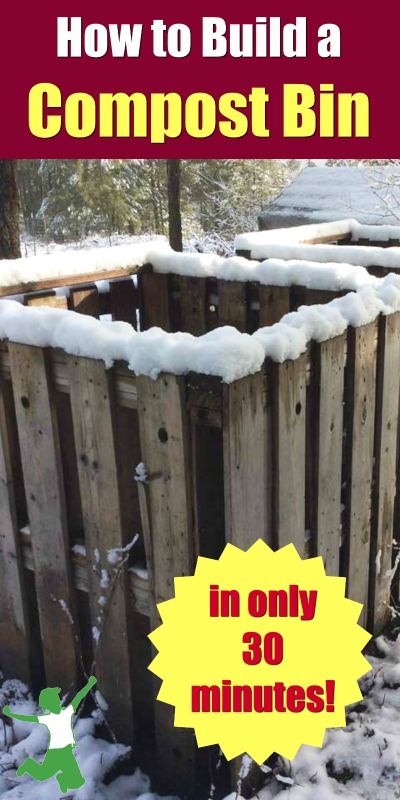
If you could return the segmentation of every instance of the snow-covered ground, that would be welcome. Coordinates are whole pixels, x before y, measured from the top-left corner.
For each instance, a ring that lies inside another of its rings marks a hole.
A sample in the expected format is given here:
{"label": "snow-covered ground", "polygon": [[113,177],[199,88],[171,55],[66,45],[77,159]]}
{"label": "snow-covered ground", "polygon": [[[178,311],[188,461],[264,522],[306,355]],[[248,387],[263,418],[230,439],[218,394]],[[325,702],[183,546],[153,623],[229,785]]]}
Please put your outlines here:
{"label": "snow-covered ground", "polygon": [[[97,236],[87,237],[83,240],[63,243],[48,242],[38,239],[36,240],[24,234],[21,238],[21,257],[31,257],[37,255],[51,254],[74,250],[83,250],[121,245],[128,245],[144,243],[151,241],[167,242],[167,237],[150,233],[146,233],[138,235],[116,234],[109,236]],[[233,254],[233,241],[228,241],[215,232],[201,237],[193,236],[183,241],[183,249],[186,251],[207,253],[211,252],[226,256]]]}
{"label": "snow-covered ground", "polygon": [[[258,800],[270,800],[277,797],[281,800],[334,800],[339,797],[348,800],[392,800],[400,797],[400,633],[396,641],[389,641],[380,636],[375,642],[377,656],[368,656],[372,669],[360,682],[364,700],[348,708],[348,724],[346,728],[331,729],[327,731],[322,749],[303,745],[292,764],[286,764],[286,774],[291,781],[282,788],[282,782],[274,776],[258,794]],[[282,767],[278,772],[282,776]]]}
{"label": "snow-covered ground", "polygon": [[[102,713],[97,710],[90,717],[76,719],[74,729],[77,746],[75,752],[80,768],[86,780],[85,786],[75,791],[69,790],[67,795],[62,794],[55,777],[43,783],[35,782],[28,774],[21,778],[16,778],[15,773],[19,765],[29,756],[41,762],[47,749],[48,733],[45,727],[37,724],[11,720],[6,717],[0,719],[0,798],[6,800],[57,800],[62,797],[79,800],[157,800],[158,796],[151,792],[150,779],[137,768],[133,775],[121,775],[106,786],[103,779],[117,763],[122,763],[130,754],[130,748],[124,745],[108,742],[96,736],[96,728],[101,721],[98,716]],[[0,708],[9,703],[14,713],[30,715],[42,713],[24,685],[15,680],[7,680],[0,687]]]}
{"label": "snow-covered ground", "polygon": [[[265,772],[266,785],[257,793],[257,800],[334,800],[341,797],[350,800],[392,800],[400,797],[400,635],[397,630],[398,638],[392,641],[379,637],[375,642],[376,655],[367,657],[372,668],[360,684],[365,699],[348,709],[348,727],[327,731],[323,749],[303,746],[292,763],[280,761],[271,772]],[[107,773],[129,755],[129,748],[96,737],[97,711],[90,717],[77,720],[75,730],[77,743],[76,756],[86,783],[81,789],[69,792],[68,800],[157,800],[157,796],[151,793],[150,780],[138,769],[131,775],[121,775],[107,784]],[[0,726],[0,800],[59,800],[62,796],[55,778],[43,784],[36,783],[27,775],[19,779],[15,777],[16,769],[28,755],[41,761],[47,746],[47,733],[44,727],[29,723],[13,722],[12,727],[7,719]],[[0,707],[9,702],[14,713],[35,714],[39,710],[25,687],[17,681],[6,681],[0,689]],[[238,793],[232,793],[228,800],[240,800]]]}

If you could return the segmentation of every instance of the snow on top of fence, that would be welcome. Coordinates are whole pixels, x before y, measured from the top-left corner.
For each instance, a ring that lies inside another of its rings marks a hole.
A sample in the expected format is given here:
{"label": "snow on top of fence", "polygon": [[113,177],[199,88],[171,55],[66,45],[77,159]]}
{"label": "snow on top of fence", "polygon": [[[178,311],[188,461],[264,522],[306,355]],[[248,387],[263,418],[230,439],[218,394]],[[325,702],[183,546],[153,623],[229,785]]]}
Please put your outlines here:
{"label": "snow on top of fence", "polygon": [[262,234],[264,242],[280,242],[284,241],[293,243],[310,242],[313,240],[333,238],[345,235],[351,236],[353,232],[359,225],[358,221],[351,219],[343,219],[330,222],[300,225],[296,225],[282,228],[273,228],[261,231],[238,234],[234,241],[234,246],[236,250],[250,250],[249,243],[255,235]]}
{"label": "snow on top of fence", "polygon": [[352,228],[351,232],[353,241],[356,241],[360,239],[366,239],[372,241],[379,241],[381,242],[400,239],[400,219],[399,221],[399,225],[372,225],[362,224],[352,221]]}
{"label": "snow on top of fence", "polygon": [[232,327],[221,327],[197,338],[188,333],[168,333],[158,328],[138,333],[126,322],[106,322],[70,311],[48,307],[26,307],[12,300],[0,300],[0,338],[35,346],[61,348],[70,354],[103,360],[108,369],[117,360],[126,361],[130,369],[138,375],[145,375],[155,378],[162,372],[184,374],[190,371],[219,376],[228,383],[258,371],[267,356],[280,363],[286,360],[298,358],[305,350],[310,340],[323,341],[343,333],[349,325],[360,326],[373,321],[380,313],[387,315],[400,309],[400,277],[392,274],[372,285],[362,286],[359,291],[334,300],[325,305],[305,306],[283,317],[282,321],[270,327],[260,329],[252,335],[241,333]]}
{"label": "snow on top of fence", "polygon": [[323,263],[346,263],[351,265],[368,267],[379,266],[389,269],[400,269],[400,247],[391,247],[385,248],[370,246],[339,246],[332,244],[285,244],[268,241],[263,239],[264,232],[257,232],[250,235],[246,247],[236,248],[250,250],[252,258],[259,259],[275,258],[287,260],[292,259],[306,260]]}
{"label": "snow on top of fence", "polygon": [[253,281],[265,285],[284,286],[300,285],[312,289],[322,289],[330,291],[354,291],[363,285],[375,285],[377,279],[369,274],[365,268],[344,263],[318,263],[313,260],[297,260],[269,259],[262,262],[252,261],[240,256],[224,258],[215,254],[181,253],[160,250],[154,256],[152,264],[157,273],[170,273],[189,277],[206,277],[234,281],[246,282]]}
{"label": "snow on top of fence", "polygon": [[59,280],[66,276],[80,275],[141,266],[146,263],[151,263],[159,251],[173,252],[166,242],[157,240],[152,240],[133,244],[91,249],[87,250],[68,250],[51,254],[42,254],[26,258],[0,260],[0,287],[4,287],[28,284],[45,280]]}
{"label": "snow on top of fence", "polygon": [[371,241],[387,241],[400,239],[400,220],[398,225],[374,225],[362,224],[352,218],[331,222],[302,225],[258,231],[240,234],[235,237],[234,244],[235,250],[250,250],[255,258],[264,257],[255,253],[259,248],[272,244],[293,244],[311,243],[319,240],[339,237],[348,234],[352,241],[357,241],[361,239],[367,239]]}
{"label": "snow on top of fence", "polygon": [[[301,285],[311,289],[322,289],[336,291],[353,291],[364,285],[373,285],[375,280],[363,267],[371,263],[391,267],[400,267],[400,249],[338,247],[334,245],[282,245],[272,244],[268,246],[269,255],[274,256],[262,262],[249,260],[240,256],[224,257],[211,253],[178,253],[172,250],[165,241],[152,240],[141,243],[82,251],[69,251],[37,256],[28,259],[0,260],[0,288],[17,287],[22,291],[24,286],[43,281],[54,281],[54,287],[67,277],[101,274],[114,270],[137,267],[150,262],[156,272],[246,282],[252,281],[267,285],[286,286]],[[98,290],[108,290],[108,282],[98,282]]]}

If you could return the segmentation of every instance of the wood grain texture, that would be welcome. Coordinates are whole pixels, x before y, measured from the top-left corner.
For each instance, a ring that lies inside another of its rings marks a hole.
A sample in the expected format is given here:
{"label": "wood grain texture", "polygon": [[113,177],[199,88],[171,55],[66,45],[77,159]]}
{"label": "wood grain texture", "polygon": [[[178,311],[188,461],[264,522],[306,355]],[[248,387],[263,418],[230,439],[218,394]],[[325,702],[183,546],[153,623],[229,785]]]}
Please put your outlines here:
{"label": "wood grain texture", "polygon": [[[127,569],[123,570],[117,580],[115,570],[108,559],[108,552],[116,548],[122,548],[129,542],[129,536],[123,528],[119,479],[119,468],[115,447],[114,390],[112,373],[106,371],[101,361],[71,356],[69,360],[70,392],[75,444],[77,459],[87,560],[92,627],[101,633],[98,645],[94,636],[96,667],[100,690],[110,706],[109,721],[118,738],[129,743],[133,734],[133,718],[131,710],[132,692],[129,629],[129,602]],[[107,600],[102,613],[101,601],[102,597]],[[118,681],[114,670],[118,663]]]}
{"label": "wood grain texture", "polygon": [[64,692],[75,687],[77,676],[77,657],[73,626],[69,622],[67,610],[76,621],[75,598],[70,569],[68,528],[67,522],[59,440],[51,381],[47,367],[46,353],[41,348],[9,343],[9,353],[20,446],[35,567],[35,577],[46,677],[49,685],[60,685]]}

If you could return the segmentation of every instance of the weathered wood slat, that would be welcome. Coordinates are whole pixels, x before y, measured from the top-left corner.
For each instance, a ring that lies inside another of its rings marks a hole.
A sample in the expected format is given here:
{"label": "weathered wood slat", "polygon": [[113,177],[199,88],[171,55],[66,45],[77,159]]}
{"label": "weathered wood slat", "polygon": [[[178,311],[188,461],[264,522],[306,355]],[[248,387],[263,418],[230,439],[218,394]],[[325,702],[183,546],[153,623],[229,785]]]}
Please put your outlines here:
{"label": "weathered wood slat", "polygon": [[24,304],[27,306],[47,306],[64,309],[68,309],[68,302],[66,297],[62,295],[58,295],[54,292],[45,292],[33,295],[28,295],[24,300]]}
{"label": "weathered wood slat", "polygon": [[246,551],[259,537],[271,545],[271,513],[270,486],[267,469],[267,451],[270,446],[266,406],[265,371],[260,372],[224,386],[223,399],[225,499],[225,520],[226,540]]}
{"label": "weathered wood slat", "polygon": [[[117,362],[114,368],[117,403],[123,407],[137,409],[136,375],[128,368],[127,363],[121,362]],[[48,354],[51,366],[52,382],[55,389],[59,392],[69,394],[70,388],[67,361],[68,356],[62,351],[57,349],[51,349]],[[10,378],[10,362],[8,350],[8,343],[4,341],[0,341],[0,374],[6,380]]]}
{"label": "weathered wood slat", "polygon": [[281,320],[282,317],[290,311],[290,290],[288,287],[268,286],[264,286],[260,285],[259,290],[259,327],[269,326]]}
{"label": "weathered wood slat", "polygon": [[49,685],[60,685],[64,692],[74,687],[77,679],[77,657],[73,626],[69,624],[67,610],[75,620],[75,597],[70,572],[69,545],[59,441],[51,384],[48,371],[45,350],[34,347],[9,343],[9,353],[20,446],[35,567],[35,577],[46,677]]}
{"label": "weathered wood slat", "polygon": [[[70,275],[58,276],[53,278],[28,282],[5,286],[0,286],[0,297],[6,297],[19,294],[26,294],[37,291],[52,289],[56,286],[70,286],[88,284],[102,280],[110,280],[135,274],[140,274],[144,267],[142,266],[116,268],[111,270],[101,270],[93,272]],[[70,257],[73,258],[72,252]]]}
{"label": "weathered wood slat", "polygon": [[137,290],[131,278],[124,280],[115,281],[110,283],[110,309],[114,320],[124,321],[130,323],[133,327],[137,328],[137,320],[136,315],[138,299],[138,295]]}
{"label": "weathered wood slat", "polygon": [[247,286],[245,282],[218,280],[218,287],[219,307],[218,305],[219,326],[225,326],[227,325],[236,327],[239,331],[246,332],[247,328]]}
{"label": "weathered wood slat", "polygon": [[22,555],[19,538],[12,457],[11,437],[15,434],[12,424],[13,407],[12,390],[9,382],[1,382],[0,387],[0,670],[9,677],[17,677],[29,685],[31,676],[30,667],[30,635],[27,604],[24,580]]}
{"label": "weathered wood slat", "polygon": [[342,294],[342,292],[336,291],[331,291],[320,289],[312,289],[306,288],[305,295],[305,301],[307,305],[325,304],[331,301]]}
{"label": "weathered wood slat", "polygon": [[370,630],[380,631],[388,619],[389,613],[392,558],[392,543],[394,535],[394,508],[396,492],[396,443],[399,421],[400,363],[400,312],[387,316],[382,316],[379,320],[378,353],[376,384],[376,406],[375,429],[372,532],[371,540],[372,546],[369,621]]}
{"label": "weathered wood slat", "polygon": [[[174,593],[174,577],[192,574],[194,567],[193,505],[188,442],[188,425],[185,404],[185,380],[171,375],[162,375],[155,381],[143,376],[137,379],[139,424],[142,458],[146,466],[149,480],[148,497],[154,573],[151,580],[155,590],[150,615],[152,629],[160,624],[159,616],[154,604],[170,599]],[[193,778],[194,756],[194,739],[192,731],[174,727],[174,708],[157,700],[155,707],[155,715],[158,773],[162,779],[163,791],[186,791]]]}
{"label": "weathered wood slat", "polygon": [[316,555],[323,557],[326,575],[339,575],[339,564],[341,529],[341,487],[343,440],[343,407],[346,337],[342,335],[313,346],[313,385],[316,389],[316,401],[307,422],[310,426],[311,448],[309,456],[312,466],[312,474],[313,490],[309,498],[312,541],[316,544]]}
{"label": "weathered wood slat", "polygon": [[169,303],[169,276],[165,274],[159,274],[151,272],[143,272],[138,275],[140,318],[141,331],[153,327],[160,327],[167,331],[171,331],[171,323]]}
{"label": "weathered wood slat", "polygon": [[[128,572],[130,590],[134,598],[135,611],[144,616],[149,616],[149,582],[147,578],[136,573],[132,567]],[[85,593],[89,593],[88,572],[86,556],[71,551],[71,566],[74,585],[77,589]],[[26,526],[19,534],[24,568],[32,572],[36,571],[33,558],[31,537],[29,526]]]}
{"label": "weathered wood slat", "polygon": [[206,318],[206,279],[202,278],[196,278],[183,276],[179,276],[180,299],[181,315],[181,330],[192,334],[198,336],[205,334],[207,329]]}
{"label": "weathered wood slat", "polygon": [[345,480],[347,487],[346,506],[344,515],[345,527],[344,531],[348,565],[347,592],[350,598],[363,604],[360,620],[360,625],[365,625],[367,620],[370,548],[371,524],[371,496],[374,448],[374,436],[377,320],[371,324],[356,328],[350,328],[348,334],[348,350],[347,361],[345,423],[346,434]]}
{"label": "weathered wood slat", "polygon": [[84,287],[72,288],[68,299],[69,309],[79,313],[99,318],[100,314],[100,309],[99,294],[96,286],[89,287]]}
{"label": "weathered wood slat", "polygon": [[307,357],[305,353],[296,360],[272,365],[272,382],[273,400],[272,419],[273,453],[273,496],[272,500],[274,536],[277,545],[281,547],[292,542],[302,557],[305,553],[305,479],[306,439],[306,379]]}
{"label": "weathered wood slat", "polygon": [[[131,669],[130,657],[128,583],[127,573],[124,569],[118,578],[107,556],[109,550],[124,547],[129,541],[123,529],[120,492],[118,479],[119,471],[115,448],[114,391],[111,375],[98,360],[71,357],[69,358],[70,394],[78,468],[87,559],[91,614],[94,637],[96,667],[100,689],[109,704],[109,717],[111,725],[117,736],[125,741],[131,741],[133,732]],[[115,674],[115,664],[118,664],[118,681]]]}

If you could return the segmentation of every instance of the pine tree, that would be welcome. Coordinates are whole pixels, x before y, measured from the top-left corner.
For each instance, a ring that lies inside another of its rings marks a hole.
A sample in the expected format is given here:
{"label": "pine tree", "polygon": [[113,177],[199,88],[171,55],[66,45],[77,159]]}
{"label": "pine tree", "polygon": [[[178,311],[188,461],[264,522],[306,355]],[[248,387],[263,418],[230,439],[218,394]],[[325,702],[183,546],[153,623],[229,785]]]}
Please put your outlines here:
{"label": "pine tree", "polygon": [[169,241],[172,248],[177,251],[182,251],[182,225],[180,205],[181,197],[181,161],[177,159],[167,159],[167,180],[168,202],[169,236]]}
{"label": "pine tree", "polygon": [[21,257],[20,247],[19,230],[19,203],[15,161],[11,160],[0,160],[0,259],[11,259]]}

